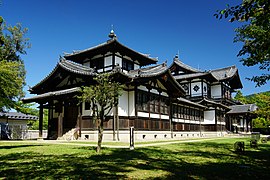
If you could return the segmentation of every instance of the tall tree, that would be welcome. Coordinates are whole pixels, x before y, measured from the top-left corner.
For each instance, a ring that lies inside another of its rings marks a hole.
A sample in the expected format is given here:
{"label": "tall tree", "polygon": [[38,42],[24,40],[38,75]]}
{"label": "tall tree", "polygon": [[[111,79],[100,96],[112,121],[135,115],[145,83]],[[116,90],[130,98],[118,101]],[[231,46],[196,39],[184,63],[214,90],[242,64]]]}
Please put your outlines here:
{"label": "tall tree", "polygon": [[25,70],[24,63],[20,55],[26,54],[25,49],[30,47],[29,39],[24,37],[27,32],[27,29],[18,24],[14,26],[8,26],[0,15],[0,111],[5,111],[15,106],[15,102],[23,96],[24,96],[23,88],[25,84]]}
{"label": "tall tree", "polygon": [[244,104],[248,103],[247,102],[247,99],[245,98],[240,90],[238,90],[234,98],[234,100],[238,101]]}
{"label": "tall tree", "polygon": [[98,133],[98,137],[97,152],[100,152],[103,136],[103,126],[105,119],[106,116],[111,112],[112,108],[117,106],[118,104],[118,99],[121,95],[123,88],[123,86],[119,83],[114,81],[109,73],[102,73],[104,74],[100,74],[96,77],[93,79],[96,81],[96,85],[89,86],[85,87],[82,88],[82,94],[78,97],[81,102],[86,102],[90,103],[92,111],[92,115],[93,119],[97,122]]}
{"label": "tall tree", "polygon": [[227,5],[227,8],[222,10],[218,10],[215,16],[220,19],[225,18],[229,18],[229,22],[233,22],[237,21],[243,23],[243,25],[235,30],[236,31],[236,35],[233,42],[243,42],[243,47],[239,52],[237,56],[242,56],[241,62],[246,66],[258,66],[261,71],[262,69],[262,74],[254,76],[248,79],[255,82],[257,87],[266,84],[270,79],[270,73],[269,75],[270,67],[270,18],[270,0],[243,0],[241,4],[234,6]]}

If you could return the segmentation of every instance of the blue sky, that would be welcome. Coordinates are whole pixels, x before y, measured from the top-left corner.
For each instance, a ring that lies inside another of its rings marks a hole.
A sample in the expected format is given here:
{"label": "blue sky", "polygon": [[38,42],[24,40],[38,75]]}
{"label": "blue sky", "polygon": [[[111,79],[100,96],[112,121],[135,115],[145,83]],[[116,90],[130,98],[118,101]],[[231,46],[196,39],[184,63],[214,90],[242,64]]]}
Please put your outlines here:
{"label": "blue sky", "polygon": [[244,67],[239,61],[239,58],[236,56],[241,47],[241,43],[233,43],[234,29],[240,24],[234,24],[230,23],[226,20],[217,20],[213,16],[216,10],[224,8],[227,3],[233,5],[242,1],[238,0],[231,0],[227,1],[215,0],[145,0],[127,1],[129,0],[117,0],[113,1],[105,0],[92,1],[84,0],[48,0],[44,1],[38,0],[1,0],[0,13],[4,18],[8,24],[14,25],[19,22],[30,30],[26,36],[30,38],[31,48],[27,50],[27,55],[23,56],[27,72],[27,85],[33,86],[42,80],[45,76],[49,74],[56,65],[59,60],[59,56],[66,52],[72,52],[72,50],[82,50],[97,45],[106,41],[112,24],[119,41],[129,47],[137,51],[144,53],[149,54],[153,57],[158,57],[160,63],[167,60],[169,66],[173,58],[179,51],[181,60],[188,65],[204,70],[209,70],[234,65],[238,67],[242,82],[244,87],[241,91],[246,95],[269,90],[269,84],[259,88],[255,88],[255,84],[244,78],[261,73],[257,68]]}

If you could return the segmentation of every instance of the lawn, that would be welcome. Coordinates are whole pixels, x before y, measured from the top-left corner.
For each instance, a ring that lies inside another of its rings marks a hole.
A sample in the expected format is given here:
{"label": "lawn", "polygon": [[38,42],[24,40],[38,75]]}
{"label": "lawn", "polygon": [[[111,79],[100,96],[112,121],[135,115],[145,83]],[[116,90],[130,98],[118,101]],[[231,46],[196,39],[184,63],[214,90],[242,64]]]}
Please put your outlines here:
{"label": "lawn", "polygon": [[[51,144],[27,142],[0,142],[0,179],[95,179],[99,178],[104,179],[197,179],[270,179],[270,141],[266,144],[259,144],[259,149],[251,149],[248,145],[248,139],[215,139],[217,140],[184,143],[138,148],[132,151],[128,149],[104,148],[101,154],[97,154],[94,147],[90,147],[67,144]],[[240,154],[233,151],[233,143],[240,140],[245,141],[246,147],[246,151]]]}

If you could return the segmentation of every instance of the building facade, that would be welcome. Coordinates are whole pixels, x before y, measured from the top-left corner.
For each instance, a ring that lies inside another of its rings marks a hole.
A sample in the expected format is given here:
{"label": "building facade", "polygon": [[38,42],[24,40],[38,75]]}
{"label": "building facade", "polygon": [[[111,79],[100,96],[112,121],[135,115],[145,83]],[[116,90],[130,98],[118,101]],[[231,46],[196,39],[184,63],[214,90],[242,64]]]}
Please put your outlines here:
{"label": "building facade", "polygon": [[232,99],[231,93],[242,87],[237,68],[235,66],[209,71],[200,71],[185,64],[176,57],[170,67],[165,63],[156,65],[157,59],[148,56],[133,50],[120,43],[113,31],[109,35],[110,39],[106,42],[97,46],[84,50],[64,55],[49,75],[36,85],[29,90],[35,96],[22,100],[26,103],[33,102],[39,103],[40,113],[40,129],[42,129],[42,116],[44,107],[49,109],[48,136],[49,139],[55,139],[62,136],[67,132],[76,127],[80,129],[80,134],[81,138],[92,139],[96,139],[96,122],[92,119],[91,108],[88,103],[79,103],[76,97],[82,86],[93,86],[96,82],[92,79],[99,74],[105,72],[110,73],[113,78],[124,85],[124,90],[122,95],[119,99],[119,105],[112,110],[109,114],[104,125],[104,138],[116,140],[128,139],[129,127],[135,127],[136,139],[155,139],[192,136],[197,137],[211,135],[221,135],[230,130],[226,126],[226,114],[235,103]]}

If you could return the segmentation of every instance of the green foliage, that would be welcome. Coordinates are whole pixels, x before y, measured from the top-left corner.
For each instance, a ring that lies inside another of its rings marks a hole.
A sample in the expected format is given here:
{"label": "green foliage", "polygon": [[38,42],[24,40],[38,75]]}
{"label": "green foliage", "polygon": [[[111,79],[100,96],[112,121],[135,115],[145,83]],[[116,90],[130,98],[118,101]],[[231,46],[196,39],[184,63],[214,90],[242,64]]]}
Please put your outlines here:
{"label": "green foliage", "polygon": [[103,125],[105,118],[110,112],[112,108],[118,105],[118,99],[121,95],[123,87],[124,86],[119,83],[112,80],[111,74],[107,73],[103,73],[94,78],[97,84],[86,87],[82,87],[81,95],[76,97],[82,102],[86,102],[90,103],[92,110],[92,115],[94,120],[97,120],[98,132],[98,141],[97,152],[101,151],[101,146],[103,134]]}
{"label": "green foliage", "polygon": [[25,49],[30,47],[30,44],[28,42],[29,39],[25,38],[24,37],[27,32],[27,29],[23,29],[21,25],[17,24],[18,25],[12,27],[7,25],[0,15],[0,111],[5,111],[9,109],[14,108],[15,104],[20,98],[24,96],[23,89],[24,84],[25,86],[25,70],[24,63],[19,54],[26,54]]}
{"label": "green foliage", "polygon": [[253,122],[253,127],[256,128],[269,127],[270,123],[270,91],[265,92],[256,94],[254,94],[247,96],[243,96],[241,91],[238,91],[234,99],[239,101],[245,104],[255,104],[258,106],[258,110],[254,113],[256,113],[258,118],[254,119]]}
{"label": "green foliage", "polygon": [[234,100],[238,101],[244,104],[248,103],[247,102],[247,99],[245,98],[240,90],[238,90],[234,98]]}
{"label": "green foliage", "polygon": [[257,118],[252,120],[252,127],[255,128],[268,128],[270,124],[270,121],[268,121],[264,118],[260,117]]}
{"label": "green foliage", "polygon": [[269,75],[270,67],[270,43],[269,39],[270,35],[270,0],[244,0],[240,5],[230,7],[228,4],[227,8],[219,11],[214,16],[219,19],[226,18],[230,18],[230,22],[238,21],[245,24],[236,29],[236,36],[233,42],[244,42],[242,49],[239,51],[238,56],[242,56],[241,62],[246,66],[258,66],[261,71],[266,72],[248,79],[255,82],[257,87],[266,84],[270,79],[270,73]]}
{"label": "green foliage", "polygon": [[1,60],[3,61],[0,61],[0,111],[4,111],[7,109],[13,108],[15,106],[15,102],[21,97],[24,96],[23,90],[22,89],[25,83],[24,80],[24,74],[21,74],[21,73],[20,69],[24,68],[24,65],[20,62],[9,62],[5,60]]}
{"label": "green foliage", "polygon": [[[43,112],[43,130],[47,130],[48,128],[48,109],[44,109]],[[29,122],[28,120],[28,125],[30,130],[39,130],[39,121],[35,120],[30,120]],[[38,116],[39,118],[39,114],[38,112]]]}
{"label": "green foliage", "polygon": [[90,86],[86,87],[83,87],[81,92],[82,92],[81,96],[77,96],[81,102],[86,102],[90,103],[93,111],[93,116],[94,116],[100,119],[104,119],[104,116],[108,115],[112,108],[118,104],[118,97],[120,97],[123,88],[122,84],[121,86],[118,82],[113,82],[110,77],[110,74],[106,73],[102,73],[104,74],[100,74],[96,77],[93,79],[98,83],[95,85]]}

